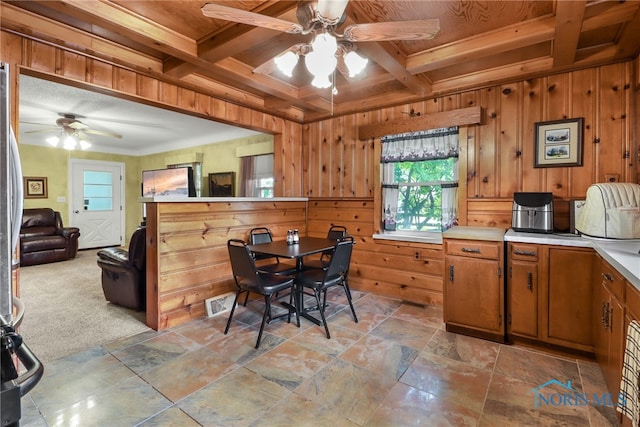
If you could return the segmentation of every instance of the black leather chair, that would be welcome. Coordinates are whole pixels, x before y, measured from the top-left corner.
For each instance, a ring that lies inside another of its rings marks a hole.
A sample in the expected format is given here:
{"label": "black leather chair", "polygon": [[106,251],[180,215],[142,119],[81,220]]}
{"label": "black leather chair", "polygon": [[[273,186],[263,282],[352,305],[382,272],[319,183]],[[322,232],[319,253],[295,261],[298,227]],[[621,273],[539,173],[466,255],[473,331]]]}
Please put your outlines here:
{"label": "black leather chair", "polygon": [[35,208],[31,209],[24,209],[20,233],[20,266],[26,266],[61,261],[76,257],[78,249],[78,239],[80,235],[79,229],[75,227],[64,227],[62,221],[60,213],[50,208]]}
{"label": "black leather chair", "polygon": [[114,304],[126,307],[138,311],[145,310],[146,306],[146,227],[139,227],[131,236],[128,250],[120,248],[108,248],[99,250],[97,263],[102,270],[102,288],[106,300]]}
{"label": "black leather chair", "polygon": [[[352,236],[347,236],[338,240],[331,256],[328,268],[324,269],[310,269],[301,271],[297,274],[295,279],[298,292],[303,292],[303,288],[309,288],[313,290],[317,305],[316,309],[319,311],[322,323],[325,329],[327,338],[330,339],[330,332],[325,318],[326,298],[326,294],[327,290],[333,287],[340,286],[344,289],[354,320],[357,324],[358,321],[352,301],[352,298],[348,284],[348,276],[352,250],[355,242]],[[304,310],[313,312],[313,308]],[[303,310],[303,307],[299,307],[298,310]]]}
{"label": "black leather chair", "polygon": [[[281,263],[279,258],[269,255],[253,254],[258,270],[262,272],[284,275],[291,275],[296,273],[296,267],[294,264],[283,262]],[[266,227],[257,227],[250,230],[249,239],[250,244],[259,244],[272,242],[272,235],[270,230]],[[272,262],[263,262],[263,260],[269,260]]]}
{"label": "black leather chair", "polygon": [[[332,251],[327,251],[322,253],[319,259],[304,260],[303,267],[305,269],[324,269],[328,268],[331,259]],[[329,230],[327,234],[327,239],[336,241],[347,236],[347,229],[345,226],[337,225],[332,225]]]}
{"label": "black leather chair", "polygon": [[[230,239],[227,243],[228,251],[234,279],[237,289],[236,294],[226,326],[224,332],[225,336],[228,332],[232,318],[240,295],[245,292],[253,292],[264,296],[265,307],[261,324],[255,348],[259,347],[265,324],[271,320],[271,301],[273,296],[277,293],[288,289],[292,290],[294,283],[293,277],[262,272],[257,269],[253,255],[244,241],[236,239]],[[293,290],[290,294],[290,305],[293,300]],[[296,308],[297,325],[300,326],[299,319]],[[291,312],[289,312],[287,321],[290,322]]]}

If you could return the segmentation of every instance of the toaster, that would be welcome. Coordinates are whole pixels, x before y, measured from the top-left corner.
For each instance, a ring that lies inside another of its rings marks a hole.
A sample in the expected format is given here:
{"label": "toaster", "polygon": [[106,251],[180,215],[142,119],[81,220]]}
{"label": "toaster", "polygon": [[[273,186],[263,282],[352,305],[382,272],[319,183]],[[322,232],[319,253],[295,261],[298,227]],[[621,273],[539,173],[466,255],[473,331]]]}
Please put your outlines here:
{"label": "toaster", "polygon": [[640,239],[640,184],[630,183],[600,183],[592,185],[587,189],[585,203],[576,221],[575,229],[585,235],[593,237],[617,239]]}
{"label": "toaster", "polygon": [[543,233],[553,233],[554,228],[553,219],[553,194],[550,192],[515,192],[514,196],[512,214],[512,229],[516,231]]}

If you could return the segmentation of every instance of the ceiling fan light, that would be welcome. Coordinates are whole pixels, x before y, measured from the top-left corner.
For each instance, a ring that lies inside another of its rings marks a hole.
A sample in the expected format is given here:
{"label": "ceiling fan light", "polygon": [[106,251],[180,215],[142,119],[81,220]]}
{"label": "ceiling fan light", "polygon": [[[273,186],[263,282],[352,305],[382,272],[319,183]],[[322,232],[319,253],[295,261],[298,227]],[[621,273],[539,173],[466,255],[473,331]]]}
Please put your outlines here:
{"label": "ceiling fan light", "polygon": [[63,148],[67,150],[72,150],[74,149],[76,145],[76,141],[74,137],[72,136],[68,136],[64,138],[63,144]]}
{"label": "ceiling fan light", "polygon": [[293,70],[297,64],[298,60],[298,55],[291,51],[289,51],[284,54],[277,57],[274,60],[279,70],[288,77],[292,77]]}
{"label": "ceiling fan light", "polygon": [[335,37],[327,33],[321,33],[315,37],[311,44],[313,51],[327,56],[331,55],[332,57],[336,53],[338,45]]}
{"label": "ceiling fan light", "polygon": [[305,64],[310,73],[315,77],[311,83],[314,87],[321,88],[327,88],[331,86],[331,81],[329,80],[329,76],[334,70],[337,64],[337,60],[334,55],[328,56],[328,57],[316,51],[313,51],[305,56]]}
{"label": "ceiling fan light", "polygon": [[46,138],[46,142],[50,144],[51,146],[56,147],[59,142],[60,142],[60,138],[57,136],[53,136]]}
{"label": "ceiling fan light", "polygon": [[79,142],[80,148],[83,150],[85,150],[91,147],[91,145],[88,141],[81,139]]}
{"label": "ceiling fan light", "polygon": [[360,73],[364,69],[368,62],[368,58],[363,58],[354,51],[349,51],[344,57],[344,61],[349,71],[349,77],[354,77]]}

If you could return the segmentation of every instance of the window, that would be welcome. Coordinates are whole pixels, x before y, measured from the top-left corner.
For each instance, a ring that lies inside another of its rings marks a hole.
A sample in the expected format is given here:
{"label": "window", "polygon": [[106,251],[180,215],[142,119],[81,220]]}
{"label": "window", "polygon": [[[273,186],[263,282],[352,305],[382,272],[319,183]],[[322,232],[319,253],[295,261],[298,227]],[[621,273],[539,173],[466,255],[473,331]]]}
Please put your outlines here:
{"label": "window", "polygon": [[383,137],[382,161],[383,181],[382,189],[383,201],[383,230],[388,231],[398,231],[439,232],[447,229],[454,225],[456,220],[457,192],[457,184],[458,128],[445,128],[427,131],[408,133]]}
{"label": "window", "polygon": [[243,193],[238,194],[241,196],[265,198],[274,198],[274,181],[273,170],[274,158],[273,154],[264,154],[266,155],[246,156],[242,157],[240,171],[240,189]]}
{"label": "window", "polygon": [[113,191],[112,172],[91,171],[85,170],[83,173],[83,198],[85,211],[111,211],[113,208]]}

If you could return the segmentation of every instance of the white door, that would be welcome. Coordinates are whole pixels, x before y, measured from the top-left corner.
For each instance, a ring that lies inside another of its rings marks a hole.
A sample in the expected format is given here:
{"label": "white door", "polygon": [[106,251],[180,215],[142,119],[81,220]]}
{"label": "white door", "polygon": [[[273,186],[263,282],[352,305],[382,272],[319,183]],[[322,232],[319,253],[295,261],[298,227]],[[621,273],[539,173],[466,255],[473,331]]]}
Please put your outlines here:
{"label": "white door", "polygon": [[83,249],[110,246],[117,246],[123,244],[124,215],[123,188],[124,164],[120,163],[74,159],[70,159],[70,216],[71,226],[80,228],[79,248]]}

